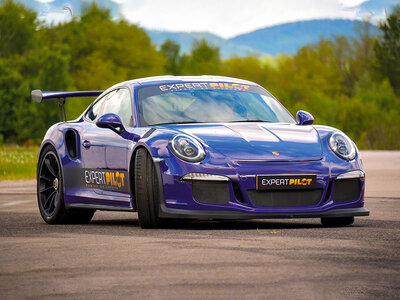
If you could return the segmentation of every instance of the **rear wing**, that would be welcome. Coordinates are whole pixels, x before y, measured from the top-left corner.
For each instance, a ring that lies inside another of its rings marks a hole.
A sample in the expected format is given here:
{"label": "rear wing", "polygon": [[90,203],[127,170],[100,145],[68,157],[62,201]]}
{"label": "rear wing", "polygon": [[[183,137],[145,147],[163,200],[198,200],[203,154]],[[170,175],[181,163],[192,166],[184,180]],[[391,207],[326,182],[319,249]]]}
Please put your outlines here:
{"label": "rear wing", "polygon": [[40,104],[44,100],[56,99],[58,100],[60,115],[60,121],[66,120],[66,116],[64,104],[66,98],[77,97],[96,97],[103,93],[103,91],[49,91],[33,90],[31,93],[32,99]]}
{"label": "rear wing", "polygon": [[32,98],[33,100],[39,103],[40,103],[44,100],[53,99],[62,99],[74,97],[95,97],[100,95],[103,91],[48,91],[34,90],[31,92]]}

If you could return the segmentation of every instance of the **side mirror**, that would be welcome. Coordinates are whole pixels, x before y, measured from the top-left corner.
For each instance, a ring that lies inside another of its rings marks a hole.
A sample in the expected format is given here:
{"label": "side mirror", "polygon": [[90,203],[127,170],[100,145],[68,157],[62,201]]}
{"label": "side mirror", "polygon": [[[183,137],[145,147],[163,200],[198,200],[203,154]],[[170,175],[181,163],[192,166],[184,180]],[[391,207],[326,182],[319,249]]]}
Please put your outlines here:
{"label": "side mirror", "polygon": [[119,134],[123,133],[125,130],[121,120],[118,115],[111,113],[109,113],[102,116],[97,120],[96,125],[101,128],[108,128]]}
{"label": "side mirror", "polygon": [[296,114],[296,118],[298,125],[309,125],[313,124],[314,120],[314,117],[309,113],[305,111],[301,110],[299,110]]}

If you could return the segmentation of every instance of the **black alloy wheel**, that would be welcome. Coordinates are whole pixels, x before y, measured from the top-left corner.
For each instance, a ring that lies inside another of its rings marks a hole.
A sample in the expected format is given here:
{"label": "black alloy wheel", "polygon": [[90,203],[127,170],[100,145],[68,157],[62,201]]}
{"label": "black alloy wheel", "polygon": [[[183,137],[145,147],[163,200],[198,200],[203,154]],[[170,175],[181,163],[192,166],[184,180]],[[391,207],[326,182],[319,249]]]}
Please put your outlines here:
{"label": "black alloy wheel", "polygon": [[39,210],[44,221],[50,224],[73,223],[88,223],[91,219],[95,211],[90,209],[74,210],[67,210],[64,204],[63,177],[61,167],[57,153],[52,146],[48,145],[44,149],[39,161],[37,175],[37,193]]}
{"label": "black alloy wheel", "polygon": [[49,223],[54,223],[52,222],[55,218],[56,210],[59,210],[60,195],[62,192],[62,185],[60,171],[60,166],[57,158],[55,153],[50,147],[46,147],[46,148],[42,157],[39,164],[38,177],[38,199],[40,211],[44,220]]}

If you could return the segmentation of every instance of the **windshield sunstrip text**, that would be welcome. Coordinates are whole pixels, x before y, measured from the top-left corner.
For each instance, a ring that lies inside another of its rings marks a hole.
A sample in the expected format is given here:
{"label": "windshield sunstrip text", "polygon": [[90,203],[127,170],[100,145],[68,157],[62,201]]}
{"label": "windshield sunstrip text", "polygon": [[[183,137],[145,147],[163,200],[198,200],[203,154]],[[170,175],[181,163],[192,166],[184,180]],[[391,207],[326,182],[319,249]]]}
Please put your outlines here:
{"label": "windshield sunstrip text", "polygon": [[203,82],[196,82],[194,83],[184,83],[170,84],[160,85],[159,87],[161,91],[166,92],[171,92],[188,90],[211,89],[222,89],[242,91],[248,91],[250,87],[249,85],[246,85],[234,83],[219,83],[213,82],[209,83]]}

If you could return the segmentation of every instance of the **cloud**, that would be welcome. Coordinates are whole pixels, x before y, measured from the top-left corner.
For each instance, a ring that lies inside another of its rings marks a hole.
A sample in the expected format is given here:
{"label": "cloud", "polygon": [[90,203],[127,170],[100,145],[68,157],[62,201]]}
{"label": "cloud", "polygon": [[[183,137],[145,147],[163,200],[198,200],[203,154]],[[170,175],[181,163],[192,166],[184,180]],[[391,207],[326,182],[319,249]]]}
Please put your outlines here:
{"label": "cloud", "polygon": [[339,1],[343,6],[348,7],[353,7],[358,6],[364,2],[368,1],[366,0],[339,0]]}
{"label": "cloud", "polygon": [[154,0],[150,1],[140,0],[117,0],[121,5],[122,14],[130,21],[147,28],[175,31],[206,31],[218,34],[223,37],[230,37],[268,26],[301,20],[328,18],[335,18],[358,19],[356,6],[365,1],[359,0],[247,0],[193,0],[189,1],[175,0]]}

